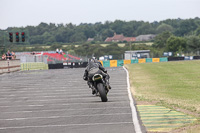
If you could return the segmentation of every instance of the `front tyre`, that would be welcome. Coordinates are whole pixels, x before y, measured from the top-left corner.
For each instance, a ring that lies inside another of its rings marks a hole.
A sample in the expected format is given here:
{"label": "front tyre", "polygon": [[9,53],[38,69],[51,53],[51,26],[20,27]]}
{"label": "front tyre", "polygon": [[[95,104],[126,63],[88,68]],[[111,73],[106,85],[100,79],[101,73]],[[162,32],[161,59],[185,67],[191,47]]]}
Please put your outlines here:
{"label": "front tyre", "polygon": [[106,91],[102,83],[98,83],[97,86],[97,88],[99,92],[102,102],[107,102],[108,98],[107,100],[107,96]]}

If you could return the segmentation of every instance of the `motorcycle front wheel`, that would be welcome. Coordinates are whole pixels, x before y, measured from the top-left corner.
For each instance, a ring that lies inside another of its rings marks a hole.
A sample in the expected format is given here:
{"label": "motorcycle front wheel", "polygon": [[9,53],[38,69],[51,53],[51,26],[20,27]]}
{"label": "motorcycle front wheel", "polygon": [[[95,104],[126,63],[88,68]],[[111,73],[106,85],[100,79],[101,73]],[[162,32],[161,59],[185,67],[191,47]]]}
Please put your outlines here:
{"label": "motorcycle front wheel", "polygon": [[97,86],[98,91],[100,95],[102,103],[103,102],[107,102],[108,101],[106,91],[102,83],[98,83]]}

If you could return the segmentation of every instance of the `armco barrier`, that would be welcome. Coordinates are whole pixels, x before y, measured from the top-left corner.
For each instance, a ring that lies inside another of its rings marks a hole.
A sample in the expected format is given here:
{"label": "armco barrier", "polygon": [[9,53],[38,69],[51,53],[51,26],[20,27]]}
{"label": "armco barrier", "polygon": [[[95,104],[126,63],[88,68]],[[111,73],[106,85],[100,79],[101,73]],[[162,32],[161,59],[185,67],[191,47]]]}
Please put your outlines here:
{"label": "armco barrier", "polygon": [[0,60],[0,74],[10,72],[19,71],[20,69],[20,60],[16,59],[14,60]]}
{"label": "armco barrier", "polygon": [[48,68],[48,64],[46,64],[42,62],[31,62],[27,63],[21,63],[21,69],[22,71],[29,70],[47,70]]}
{"label": "armco barrier", "polygon": [[184,60],[184,57],[168,57],[168,61],[175,61]]}

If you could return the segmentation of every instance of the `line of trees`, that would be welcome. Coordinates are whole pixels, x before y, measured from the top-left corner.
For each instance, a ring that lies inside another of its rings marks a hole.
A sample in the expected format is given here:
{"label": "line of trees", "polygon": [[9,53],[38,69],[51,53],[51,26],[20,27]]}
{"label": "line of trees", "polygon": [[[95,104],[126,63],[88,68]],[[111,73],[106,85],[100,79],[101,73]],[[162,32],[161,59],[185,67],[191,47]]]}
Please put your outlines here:
{"label": "line of trees", "polygon": [[[32,47],[31,49],[24,47],[15,47],[18,45],[12,44],[9,45],[9,48],[11,48],[15,51],[37,51],[54,50],[57,48],[61,48],[66,51],[69,51],[74,54],[86,56],[86,55],[90,55],[93,53],[98,53],[98,56],[109,54],[116,55],[120,57],[126,50],[139,50],[150,49],[156,57],[162,56],[162,52],[167,51],[175,52],[190,51],[200,51],[200,18],[197,17],[193,19],[168,19],[163,21],[157,22],[156,21],[151,23],[142,21],[131,21],[127,22],[125,21],[117,20],[113,22],[107,21],[104,23],[99,22],[94,24],[89,24],[83,23],[79,25],[75,25],[71,23],[65,25],[63,24],[55,24],[51,23],[49,24],[45,23],[41,23],[37,26],[31,26],[16,28],[18,27],[11,27],[6,30],[24,30],[28,31],[30,44]],[[157,35],[153,42],[153,46],[141,45],[130,45],[130,43],[126,43],[125,47],[118,47],[116,43],[112,43],[106,47],[103,47],[99,45],[90,45],[93,44],[104,43],[105,39],[114,35],[114,33],[121,34],[128,37],[135,37],[140,35],[151,34],[155,34]],[[94,41],[90,42],[91,43],[86,42],[88,38],[94,38]],[[45,48],[41,46],[48,45],[51,47],[49,48]],[[75,44],[81,45],[81,47],[75,47]],[[2,35],[0,36],[0,40],[4,40]],[[70,46],[67,47],[62,47],[63,44]]]}
{"label": "line of trees", "polygon": [[118,34],[124,34],[124,36],[131,37],[135,37],[140,35],[149,34],[159,34],[165,31],[168,31],[172,33],[176,36],[196,35],[200,35],[200,18],[196,17],[198,18],[190,19],[169,19],[162,21],[158,22],[156,21],[151,23],[142,21],[131,21],[127,22],[125,21],[117,20],[113,22],[107,21],[104,23],[98,22],[94,24],[81,23],[80,25],[75,25],[71,23],[67,24],[57,24],[57,25],[53,23],[48,24],[46,23],[41,23],[37,26],[29,26],[22,28],[9,28],[6,30],[10,30],[15,29],[15,30],[19,29],[23,30],[24,29],[28,31],[30,36],[30,44],[34,45],[35,44],[46,44],[50,45],[54,43],[68,43],[85,42],[88,38],[92,38],[96,39],[93,41],[100,41],[100,42],[104,41],[107,37],[112,37],[115,32]]}

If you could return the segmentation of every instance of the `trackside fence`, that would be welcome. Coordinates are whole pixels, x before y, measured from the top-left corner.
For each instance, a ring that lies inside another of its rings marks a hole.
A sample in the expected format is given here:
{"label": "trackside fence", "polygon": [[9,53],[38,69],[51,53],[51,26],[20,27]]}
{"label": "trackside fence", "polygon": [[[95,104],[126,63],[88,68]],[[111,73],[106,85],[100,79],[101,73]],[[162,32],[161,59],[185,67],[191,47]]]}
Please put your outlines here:
{"label": "trackside fence", "polygon": [[144,58],[140,59],[128,60],[114,60],[100,61],[103,66],[106,67],[114,67],[123,66],[125,64],[129,64],[144,63],[153,63],[173,61],[189,60],[195,60],[200,59],[200,56],[186,56],[184,57],[170,57],[154,58]]}
{"label": "trackside fence", "polygon": [[142,59],[128,60],[114,60],[100,61],[103,65],[105,67],[116,67],[123,66],[125,64],[129,64],[144,63],[159,62],[167,62],[168,60],[168,58],[144,58]]}
{"label": "trackside fence", "polygon": [[[146,58],[131,60],[114,60],[100,61],[104,67],[118,67],[122,66],[126,64],[130,64],[145,63],[154,63],[163,62],[174,61],[191,60],[199,60],[200,58],[200,56],[187,56],[183,57],[171,57],[153,58]],[[21,70],[40,70],[55,69],[72,68],[85,68],[87,66],[87,62],[86,61],[82,62],[75,62],[71,61],[71,62],[58,63],[52,64],[47,64],[44,62],[27,62],[21,63]],[[42,57],[41,60],[43,60]]]}

